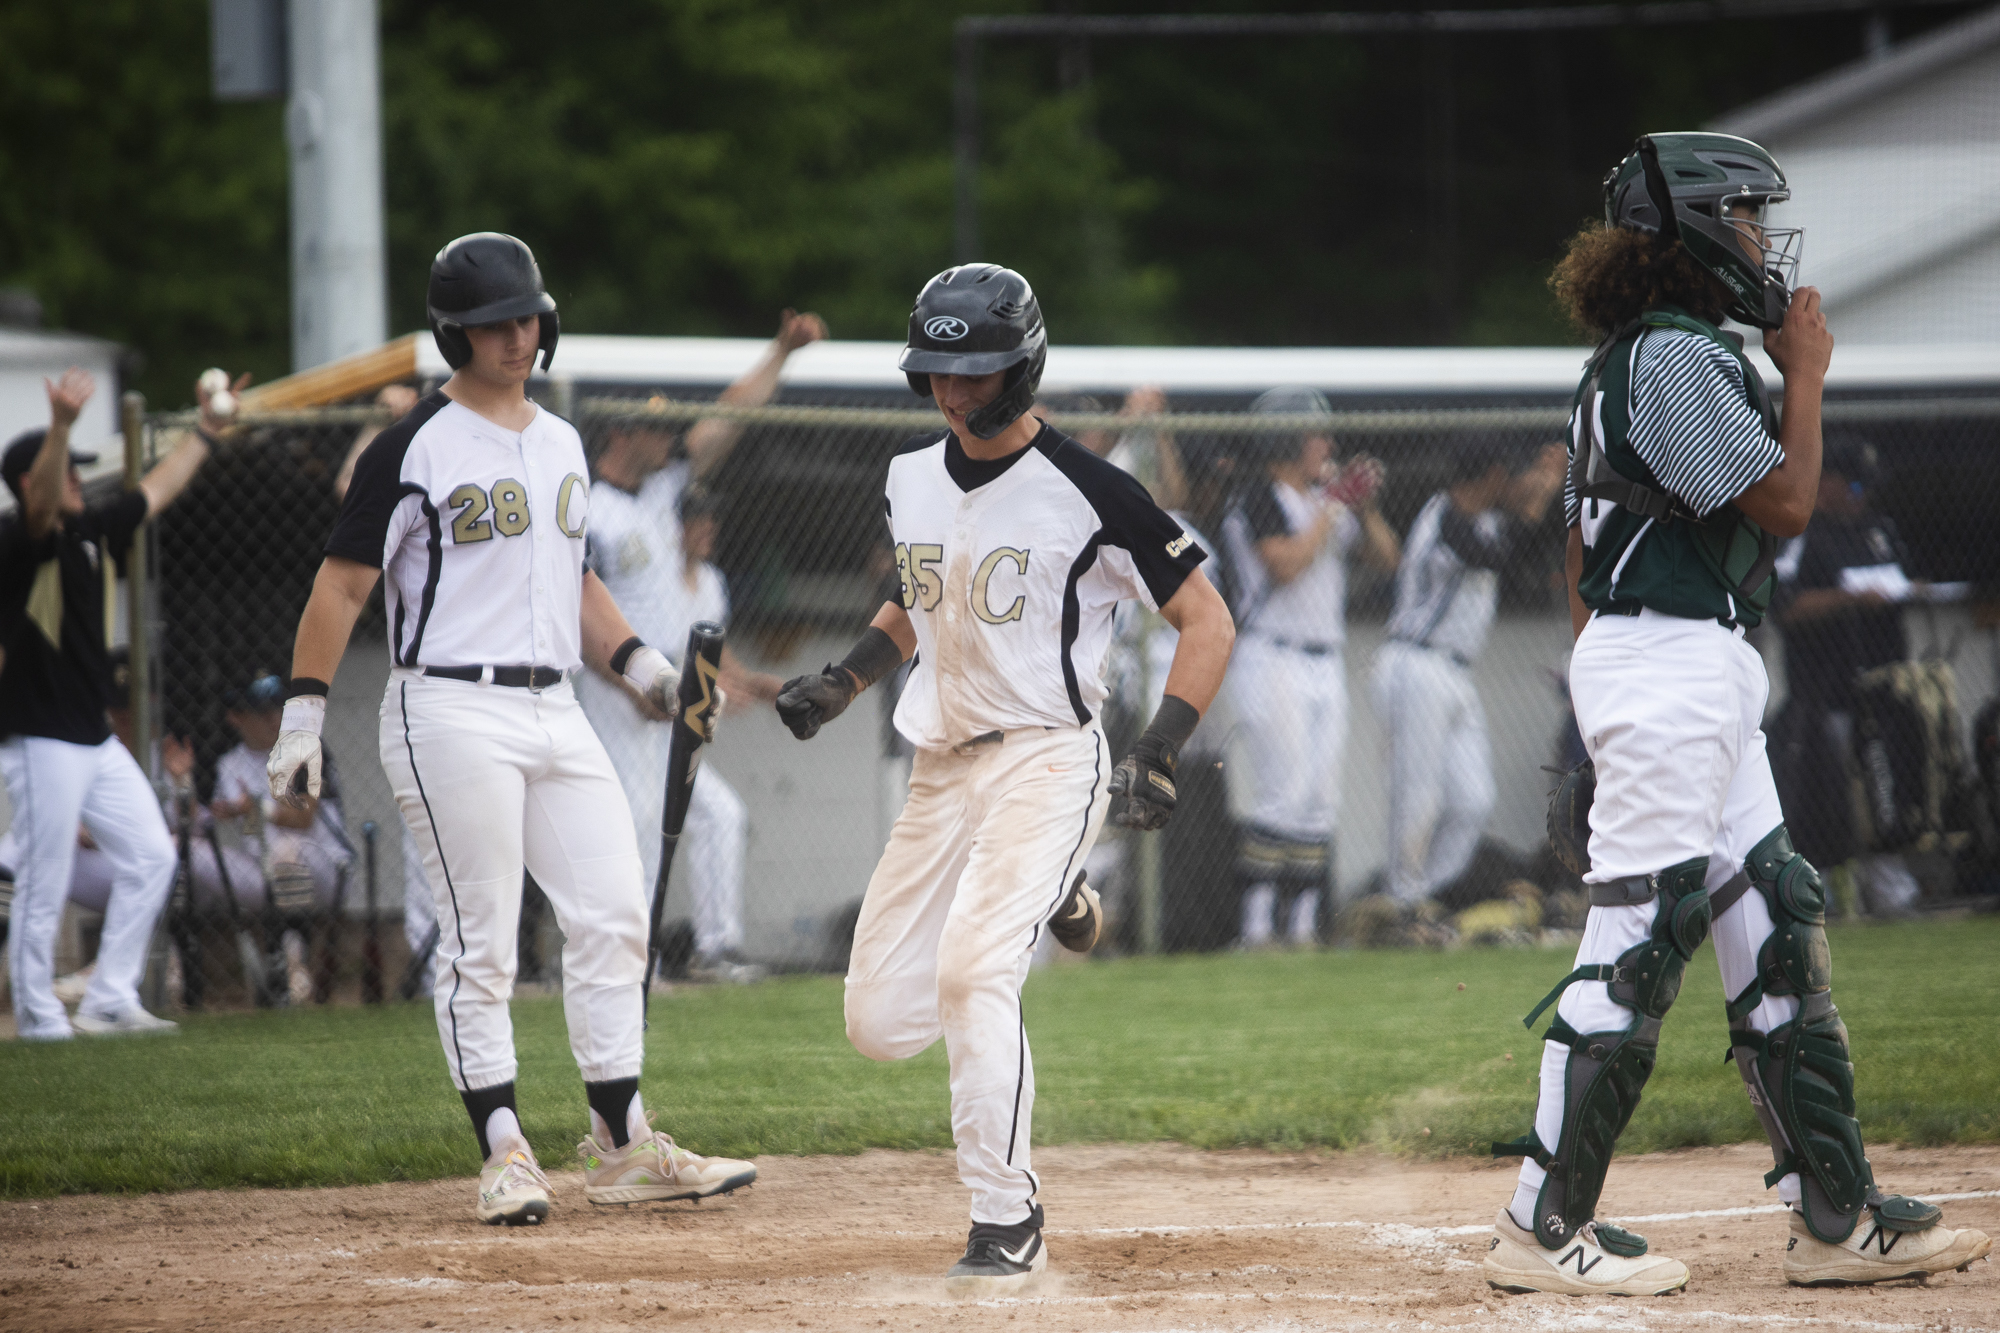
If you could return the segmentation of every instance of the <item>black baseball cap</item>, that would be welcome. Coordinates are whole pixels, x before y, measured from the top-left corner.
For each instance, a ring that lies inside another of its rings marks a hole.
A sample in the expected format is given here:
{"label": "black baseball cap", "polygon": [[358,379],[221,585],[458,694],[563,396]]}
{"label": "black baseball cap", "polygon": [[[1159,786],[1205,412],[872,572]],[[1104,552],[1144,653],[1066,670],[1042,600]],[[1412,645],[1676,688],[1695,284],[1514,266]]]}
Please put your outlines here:
{"label": "black baseball cap", "polygon": [[[21,478],[30,470],[46,436],[46,428],[35,428],[18,434],[0,455],[0,476],[17,500],[22,499]],[[85,465],[98,461],[98,455],[89,451],[70,450],[70,462],[74,465]]]}

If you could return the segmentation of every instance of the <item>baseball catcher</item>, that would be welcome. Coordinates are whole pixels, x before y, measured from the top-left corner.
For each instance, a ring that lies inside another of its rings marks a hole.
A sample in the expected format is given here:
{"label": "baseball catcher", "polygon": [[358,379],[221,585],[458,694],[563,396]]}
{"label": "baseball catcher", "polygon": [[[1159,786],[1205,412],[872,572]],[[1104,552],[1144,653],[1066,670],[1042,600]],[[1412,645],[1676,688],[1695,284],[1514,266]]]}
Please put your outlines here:
{"label": "baseball catcher", "polygon": [[[1539,1103],[1531,1132],[1494,1152],[1526,1158],[1484,1264],[1489,1283],[1508,1290],[1651,1296],[1685,1286],[1688,1268],[1595,1215],[1615,1146],[1655,1066],[1659,1033],[1695,951],[1712,934],[1725,987],[1733,1057],[1773,1147],[1775,1167],[1765,1178],[1790,1208],[1781,1271],[1796,1285],[1867,1283],[1957,1268],[1991,1249],[1983,1233],[1942,1227],[1936,1206],[1878,1190],[1862,1147],[1847,1031],[1833,1003],[1821,876],[1792,848],[1759,729],[1769,689],[1761,659],[1743,635],[1761,621],[1772,591],[1777,540],[1801,533],[1813,512],[1821,464],[1820,402],[1833,344],[1814,288],[1793,289],[1800,231],[1773,227],[1769,211],[1790,196],[1784,172],[1758,144],[1716,133],[1645,136],[1605,180],[1606,221],[1575,236],[1551,283],[1576,320],[1601,335],[1573,402],[1565,499],[1568,586],[1576,641],[1569,674],[1590,766],[1560,785],[1550,827],[1558,851],[1585,875],[1591,906],[1575,967],[1527,1018],[1557,1007],[1542,1052]],[[1782,415],[1735,337],[1717,327],[1725,316],[1764,330],[1764,348],[1786,380]]]}

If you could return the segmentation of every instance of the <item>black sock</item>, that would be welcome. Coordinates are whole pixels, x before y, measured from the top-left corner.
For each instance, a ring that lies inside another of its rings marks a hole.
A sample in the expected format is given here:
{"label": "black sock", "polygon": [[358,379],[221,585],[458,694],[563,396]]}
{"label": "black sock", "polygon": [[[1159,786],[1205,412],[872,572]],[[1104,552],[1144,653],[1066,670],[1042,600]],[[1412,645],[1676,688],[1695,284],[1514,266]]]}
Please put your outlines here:
{"label": "black sock", "polygon": [[586,1081],[584,1085],[590,1108],[607,1124],[612,1138],[611,1148],[625,1147],[630,1137],[628,1123],[631,1104],[640,1089],[638,1077],[597,1082]]}
{"label": "black sock", "polygon": [[510,1082],[482,1089],[462,1091],[461,1095],[473,1123],[483,1161],[490,1160],[492,1153],[487,1134],[487,1123],[494,1111],[504,1108],[518,1112],[515,1101],[515,1083]]}

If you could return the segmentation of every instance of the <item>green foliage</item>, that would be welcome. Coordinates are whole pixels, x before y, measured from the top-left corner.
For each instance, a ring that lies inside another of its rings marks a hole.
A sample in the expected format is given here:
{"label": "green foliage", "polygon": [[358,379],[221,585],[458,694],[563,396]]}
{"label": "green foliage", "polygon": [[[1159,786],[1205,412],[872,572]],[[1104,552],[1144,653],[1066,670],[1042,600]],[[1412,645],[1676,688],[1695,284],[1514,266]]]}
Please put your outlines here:
{"label": "green foliage", "polygon": [[[1058,340],[1250,344],[1388,344],[1570,339],[1538,285],[1566,235],[1597,208],[1601,175],[1642,129],[1681,128],[1858,56],[1863,15],[1845,18],[1462,38],[1428,49],[1416,38],[988,41],[979,61],[982,250],[1031,275]],[[421,327],[426,266],[442,242],[472,229],[512,230],[534,244],[571,331],[766,334],[782,306],[818,308],[840,337],[896,339],[920,282],[952,260],[952,23],[959,15],[1051,6],[910,0],[613,0],[564,10],[519,0],[453,6],[381,0],[384,149],[392,333]],[[94,0],[0,8],[0,284],[32,288],[51,324],[118,340],[145,357],[137,383],[159,407],[186,404],[198,369],[216,363],[270,376],[289,370],[288,186],[281,106],[217,103],[210,97],[207,0]],[[1947,5],[1896,13],[1898,37],[1956,16]],[[1263,11],[1265,0],[1217,0],[1203,9]],[[1175,8],[1131,0],[1110,9]]]}
{"label": "green foliage", "polygon": [[[1061,966],[1035,974],[1025,993],[1038,1088],[1037,1142],[1175,1140],[1203,1147],[1348,1148],[1475,1156],[1528,1126],[1541,1045],[1517,1020],[1570,963],[1567,950],[1185,956]],[[298,1186],[465,1175],[476,1166],[472,1135],[446,1076],[429,1005],[190,1018],[180,1037],[0,1046],[0,1196],[253,1185]],[[662,1125],[695,1150],[745,1156],[951,1146],[943,1048],[902,1063],[870,1064],[844,1041],[839,979],[802,977],[655,999],[646,1094]],[[1869,1142],[1990,1143],[2000,1140],[2000,1068],[1967,1039],[2000,1017],[2000,978],[1989,963],[2000,942],[2000,918],[1834,931],[1838,1000],[1854,1036],[1861,1117]],[[1723,997],[1711,960],[1698,958],[1665,1029],[1658,1068],[1620,1148],[1635,1151],[1761,1140],[1734,1067],[1723,1065]],[[565,1163],[584,1129],[585,1106],[556,1000],[515,1004],[522,1121],[545,1164]]]}

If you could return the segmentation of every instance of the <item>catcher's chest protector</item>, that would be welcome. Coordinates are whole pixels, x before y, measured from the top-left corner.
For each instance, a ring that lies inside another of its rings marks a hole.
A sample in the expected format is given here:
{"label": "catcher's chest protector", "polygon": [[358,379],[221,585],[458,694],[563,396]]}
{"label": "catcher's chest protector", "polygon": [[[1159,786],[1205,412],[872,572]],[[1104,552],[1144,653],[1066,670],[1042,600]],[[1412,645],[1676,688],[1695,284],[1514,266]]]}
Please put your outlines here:
{"label": "catcher's chest protector", "polygon": [[1589,608],[1632,615],[1641,607],[1685,618],[1714,619],[1753,628],[1760,622],[1774,589],[1778,542],[1730,503],[1699,519],[1669,491],[1631,445],[1632,372],[1640,339],[1655,330],[1676,329],[1705,338],[1726,350],[1741,368],[1745,392],[1775,438],[1778,420],[1760,376],[1735,343],[1714,326],[1670,306],[1648,312],[1611,335],[1592,356],[1572,404],[1570,481],[1581,506],[1586,541],[1579,595]]}

